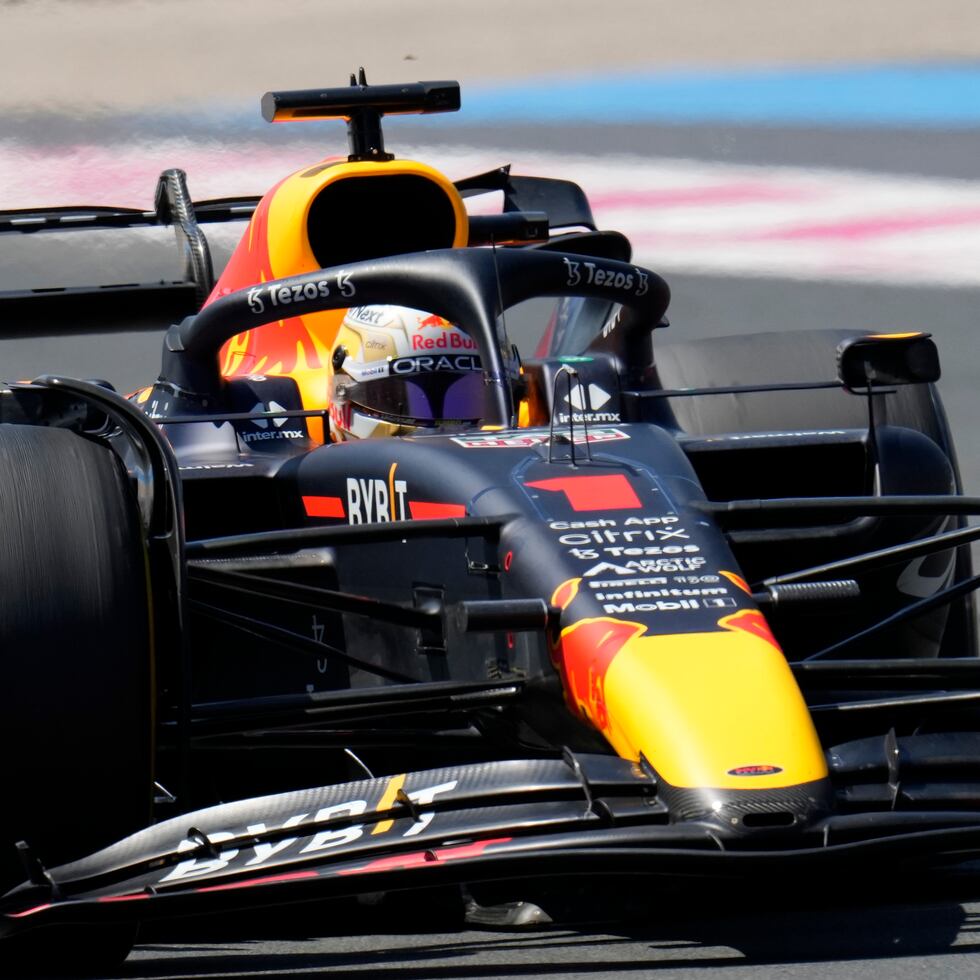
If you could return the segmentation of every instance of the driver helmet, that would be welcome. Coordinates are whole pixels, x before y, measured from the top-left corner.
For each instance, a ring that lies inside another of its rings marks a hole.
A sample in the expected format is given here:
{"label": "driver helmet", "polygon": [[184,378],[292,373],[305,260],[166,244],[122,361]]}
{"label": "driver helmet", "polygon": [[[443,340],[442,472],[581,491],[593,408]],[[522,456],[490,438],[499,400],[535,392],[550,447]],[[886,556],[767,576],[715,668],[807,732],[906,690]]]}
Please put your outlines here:
{"label": "driver helmet", "polygon": [[485,385],[477,343],[462,329],[439,316],[402,306],[376,305],[349,309],[341,325],[329,364],[330,428],[332,441],[411,434],[415,432],[443,428],[463,428],[476,425],[484,414]]}

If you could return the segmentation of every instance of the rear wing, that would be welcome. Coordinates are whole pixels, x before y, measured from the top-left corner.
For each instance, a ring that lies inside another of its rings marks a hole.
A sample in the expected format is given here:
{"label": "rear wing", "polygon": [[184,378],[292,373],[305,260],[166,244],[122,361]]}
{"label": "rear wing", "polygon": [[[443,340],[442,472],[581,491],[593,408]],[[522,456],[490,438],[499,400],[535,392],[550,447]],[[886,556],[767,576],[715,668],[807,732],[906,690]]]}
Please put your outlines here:
{"label": "rear wing", "polygon": [[[123,331],[160,330],[199,310],[216,284],[211,249],[203,226],[249,220],[261,198],[250,196],[193,201],[188,190],[185,172],[176,168],[161,172],[155,192],[153,209],[73,206],[0,211],[0,236],[173,227],[180,264],[180,278],[151,278],[138,282],[0,290],[0,339]],[[547,242],[554,231],[596,228],[586,197],[580,186],[565,180],[510,175],[510,165],[455,183],[463,198],[494,192],[503,192],[503,208],[499,214],[471,215],[469,245],[520,245]]]}

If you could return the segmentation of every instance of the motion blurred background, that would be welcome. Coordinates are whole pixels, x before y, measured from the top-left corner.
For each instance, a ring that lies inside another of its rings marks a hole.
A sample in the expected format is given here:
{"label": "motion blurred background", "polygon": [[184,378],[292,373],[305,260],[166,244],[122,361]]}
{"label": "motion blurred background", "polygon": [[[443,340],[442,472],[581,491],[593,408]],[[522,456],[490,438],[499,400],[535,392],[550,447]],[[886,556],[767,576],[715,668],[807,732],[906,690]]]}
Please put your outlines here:
{"label": "motion blurred background", "polygon": [[[0,208],[79,203],[152,207],[156,177],[166,166],[184,168],[195,198],[259,193],[291,169],[345,150],[344,126],[336,121],[270,126],[260,120],[258,101],[264,90],[340,85],[362,64],[371,83],[454,77],[463,85],[462,113],[388,121],[387,148],[434,163],[456,179],[509,161],[516,171],[569,176],[587,189],[600,226],[620,229],[633,240],[636,259],[662,272],[673,286],[672,331],[675,338],[816,327],[933,330],[944,358],[943,394],[958,438],[966,487],[980,493],[980,435],[975,434],[980,227],[980,7],[972,0],[826,0],[816,4],[778,0],[624,0],[602,5],[582,0],[498,0],[493,5],[462,0],[360,0],[355,5],[313,0],[29,0],[0,2],[5,53],[0,66]],[[17,288],[117,281],[169,276],[176,262],[169,234],[122,254],[94,235],[81,250],[74,235],[60,253],[24,237],[0,243],[0,288]],[[107,377],[125,389],[155,376],[159,338],[11,341],[0,348],[0,377],[27,376],[50,370]],[[219,263],[240,229],[228,228],[215,237]]]}

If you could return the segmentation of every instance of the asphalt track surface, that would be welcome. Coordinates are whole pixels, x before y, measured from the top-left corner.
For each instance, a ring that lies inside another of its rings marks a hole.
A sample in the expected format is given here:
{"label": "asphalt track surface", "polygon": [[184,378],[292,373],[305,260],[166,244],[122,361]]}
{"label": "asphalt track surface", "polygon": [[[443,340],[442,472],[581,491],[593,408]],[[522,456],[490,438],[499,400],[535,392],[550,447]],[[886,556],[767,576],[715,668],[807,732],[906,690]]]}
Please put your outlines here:
{"label": "asphalt track surface", "polygon": [[[560,71],[572,63],[587,69],[699,65],[816,64],[838,60],[975,59],[980,53],[979,10],[971,0],[925,4],[909,0],[826,0],[813,18],[781,0],[749,0],[745,3],[624,1],[614,16],[614,42],[604,38],[603,21],[610,12],[583,0],[570,0],[541,25],[528,4],[501,0],[497,16],[479,26],[484,43],[466,46],[443,36],[460,5],[440,0],[412,9],[415,31],[397,21],[407,5],[379,0],[350,9],[343,27],[296,46],[294,27],[311,3],[293,2],[271,19],[265,2],[215,3],[192,17],[187,0],[165,6],[144,3],[140,34],[116,15],[122,3],[75,4],[68,24],[65,3],[0,3],[0,21],[10,38],[0,97],[10,132],[38,144],[87,131],[90,108],[102,126],[124,130],[160,99],[160,80],[170,72],[168,108],[191,105],[202,90],[229,100],[263,87],[333,84],[322,65],[348,65],[347,31],[362,32],[364,61],[385,65],[378,82],[414,77],[472,77],[476,81]],[[440,906],[405,915],[367,911],[340,919],[330,906],[239,920],[153,926],[117,976],[158,980],[277,976],[368,976],[394,980],[560,977],[783,980],[787,978],[974,977],[980,944],[980,884],[967,877],[933,883],[902,880],[862,893],[860,879],[840,880],[829,894],[812,897],[802,881],[773,895],[740,892],[720,894],[708,883],[701,898],[680,900],[662,883],[650,883],[649,905],[618,917],[580,909],[555,925],[528,932],[466,929]],[[967,489],[980,494],[979,289],[673,274],[672,332],[681,337],[849,325],[860,331],[913,323],[934,331],[944,360],[942,390],[958,444]],[[872,139],[859,129],[810,123],[793,126],[709,122],[632,125],[592,121],[554,126],[462,125],[452,137],[460,146],[647,154],[658,157],[980,179],[980,127],[924,128],[878,126]],[[159,336],[138,334],[0,344],[0,377],[30,377],[45,371],[109,378],[124,390],[154,377],[159,356]],[[215,30],[225,17],[227,49],[250,52],[250,58],[216,57]],[[640,17],[656,23],[657,30],[629,31]],[[37,6],[59,15],[38,16]]]}
{"label": "asphalt track surface", "polygon": [[910,977],[976,975],[970,956],[978,951],[977,929],[980,904],[965,901],[953,889],[953,898],[907,897],[899,902],[876,896],[872,908],[841,900],[779,899],[719,908],[711,899],[671,909],[662,897],[654,898],[646,915],[631,922],[597,922],[519,931],[456,931],[392,929],[381,934],[305,936],[301,928],[258,942],[228,932],[205,943],[192,935],[164,944],[148,942],[130,958],[124,976],[139,978],[221,978],[263,976],[368,976],[391,980],[473,980],[501,977],[517,980],[537,978],[689,978],[695,980],[760,977],[832,980],[868,976]]}

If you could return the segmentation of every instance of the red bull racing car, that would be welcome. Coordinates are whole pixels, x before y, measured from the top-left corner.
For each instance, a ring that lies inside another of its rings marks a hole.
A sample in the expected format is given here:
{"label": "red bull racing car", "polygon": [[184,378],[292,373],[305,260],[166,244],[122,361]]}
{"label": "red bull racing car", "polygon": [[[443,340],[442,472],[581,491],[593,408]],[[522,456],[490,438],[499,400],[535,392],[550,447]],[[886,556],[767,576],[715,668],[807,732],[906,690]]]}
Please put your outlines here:
{"label": "red bull racing car", "polygon": [[[569,181],[513,175],[506,167],[454,183],[432,168],[385,152],[382,115],[458,109],[459,87],[451,81],[369,87],[361,76],[348,88],[267,94],[262,103],[267,120],[346,118],[351,152],[296,171],[259,199],[192,202],[179,170],[162,174],[154,212],[80,208],[0,213],[3,233],[172,224],[186,263],[182,282],[0,295],[4,335],[97,329],[108,309],[167,324],[159,379],[125,399],[102,384],[50,376],[0,387],[0,623],[3,639],[0,725],[8,748],[0,842],[0,956],[50,954],[71,931],[74,967],[124,953],[136,920],[458,883],[522,896],[531,882],[678,874],[734,878],[961,859],[980,855],[980,694],[969,549],[980,499],[961,496],[953,446],[935,388],[940,363],[929,335],[825,331],[667,342],[668,285],[633,261],[624,236],[596,229],[584,193]],[[247,219],[240,243],[215,282],[203,225]],[[469,214],[468,202],[495,194],[500,212]]]}

